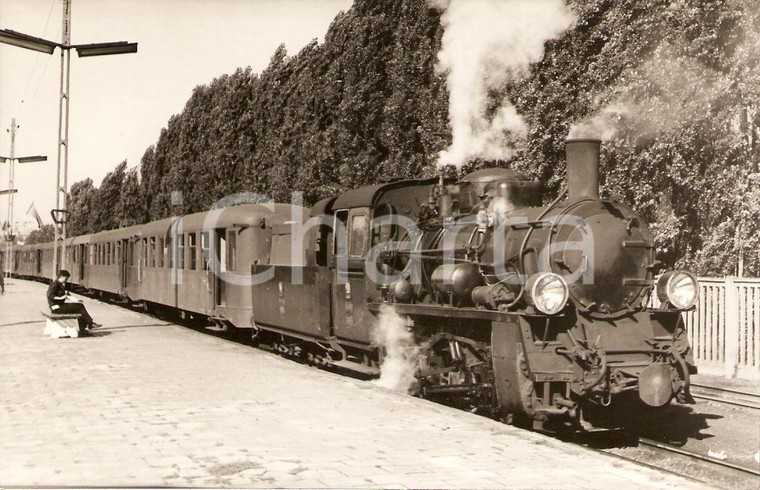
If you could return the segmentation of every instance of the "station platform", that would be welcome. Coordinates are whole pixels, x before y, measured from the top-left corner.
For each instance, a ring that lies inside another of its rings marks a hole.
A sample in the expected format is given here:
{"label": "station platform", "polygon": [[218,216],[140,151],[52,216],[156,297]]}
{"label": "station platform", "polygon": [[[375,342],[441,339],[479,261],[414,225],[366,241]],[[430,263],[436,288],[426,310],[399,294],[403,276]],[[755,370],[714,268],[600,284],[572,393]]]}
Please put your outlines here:
{"label": "station platform", "polygon": [[301,365],[267,352],[231,342],[98,301],[83,299],[96,321],[103,324],[90,338],[52,339],[43,335],[46,285],[11,278],[0,303],[0,486],[113,487],[418,488],[699,488],[695,482],[464,412],[398,393],[361,381]]}

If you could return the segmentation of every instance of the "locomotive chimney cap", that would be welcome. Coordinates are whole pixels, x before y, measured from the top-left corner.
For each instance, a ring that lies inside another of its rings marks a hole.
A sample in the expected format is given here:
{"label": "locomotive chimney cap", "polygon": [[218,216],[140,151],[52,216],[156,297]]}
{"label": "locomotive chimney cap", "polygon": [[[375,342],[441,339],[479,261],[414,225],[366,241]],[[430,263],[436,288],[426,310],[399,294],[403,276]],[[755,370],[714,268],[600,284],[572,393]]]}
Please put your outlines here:
{"label": "locomotive chimney cap", "polygon": [[569,138],[564,141],[565,145],[575,143],[597,143],[601,144],[602,140],[599,138]]}

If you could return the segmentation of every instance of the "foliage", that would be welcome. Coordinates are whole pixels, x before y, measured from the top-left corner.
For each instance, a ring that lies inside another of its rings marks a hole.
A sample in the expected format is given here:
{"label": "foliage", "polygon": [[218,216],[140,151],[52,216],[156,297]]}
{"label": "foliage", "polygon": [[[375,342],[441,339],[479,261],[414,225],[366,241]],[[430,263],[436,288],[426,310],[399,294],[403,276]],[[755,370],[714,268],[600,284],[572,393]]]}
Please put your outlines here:
{"label": "foliage", "polygon": [[34,230],[29,233],[24,242],[24,244],[28,244],[43,243],[52,242],[54,238],[55,229],[53,224],[46,224],[39,228]]}
{"label": "foliage", "polygon": [[76,236],[92,233],[91,218],[94,209],[96,205],[96,190],[91,179],[89,178],[79,181],[73,184],[70,189],[67,201],[67,208],[70,213],[67,224],[67,235]]}
{"label": "foliage", "polygon": [[[547,199],[554,198],[564,183],[563,143],[573,124],[602,121],[606,135],[602,163],[602,194],[628,203],[650,223],[657,242],[659,257],[667,266],[690,267],[700,274],[733,274],[738,254],[744,251],[746,272],[760,275],[760,125],[759,14],[753,0],[568,0],[579,18],[575,26],[545,46],[545,56],[523,77],[492,96],[495,103],[507,95],[527,122],[529,136],[511,165],[546,183]],[[173,115],[141,160],[139,173],[120,164],[96,190],[89,179],[71,186],[69,234],[84,233],[207,209],[224,196],[245,191],[288,202],[293,191],[302,191],[306,205],[346,189],[392,177],[418,177],[434,173],[436,155],[450,143],[446,81],[434,70],[442,36],[440,13],[423,0],[356,0],[351,10],[336,16],[321,45],[314,41],[292,56],[280,45],[267,68],[259,74],[242,68],[196,88],[181,114]],[[184,204],[171,206],[170,192],[182,191]]]}

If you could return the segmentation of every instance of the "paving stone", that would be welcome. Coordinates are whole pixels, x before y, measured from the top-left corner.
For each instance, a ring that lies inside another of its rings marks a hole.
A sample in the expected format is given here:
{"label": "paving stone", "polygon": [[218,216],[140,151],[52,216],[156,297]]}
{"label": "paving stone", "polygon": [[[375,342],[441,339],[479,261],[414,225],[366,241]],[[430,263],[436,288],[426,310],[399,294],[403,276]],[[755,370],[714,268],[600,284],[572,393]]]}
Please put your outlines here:
{"label": "paving stone", "polygon": [[296,488],[624,488],[635,487],[670,488],[694,487],[691,481],[618,460],[533,433],[528,433],[487,419],[282,359],[274,354],[233,343],[87,298],[83,302],[103,326],[93,338],[53,339],[43,336],[39,311],[46,308],[44,285],[11,279],[13,293],[0,297],[3,325],[0,329],[0,394],[0,486],[96,486]]}

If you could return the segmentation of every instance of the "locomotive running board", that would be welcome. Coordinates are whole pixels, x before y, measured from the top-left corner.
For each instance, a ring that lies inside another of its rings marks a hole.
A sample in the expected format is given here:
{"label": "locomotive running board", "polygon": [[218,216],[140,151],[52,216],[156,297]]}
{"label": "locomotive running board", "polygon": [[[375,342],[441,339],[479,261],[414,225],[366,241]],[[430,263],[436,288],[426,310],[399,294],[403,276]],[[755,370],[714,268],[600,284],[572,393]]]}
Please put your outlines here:
{"label": "locomotive running board", "polygon": [[428,305],[424,304],[388,303],[368,303],[368,309],[374,313],[379,313],[383,306],[390,306],[394,308],[396,312],[401,315],[420,316],[437,316],[451,318],[480,319],[501,322],[509,321],[508,319],[515,315],[508,312],[503,312],[474,308],[453,308],[448,306]]}

